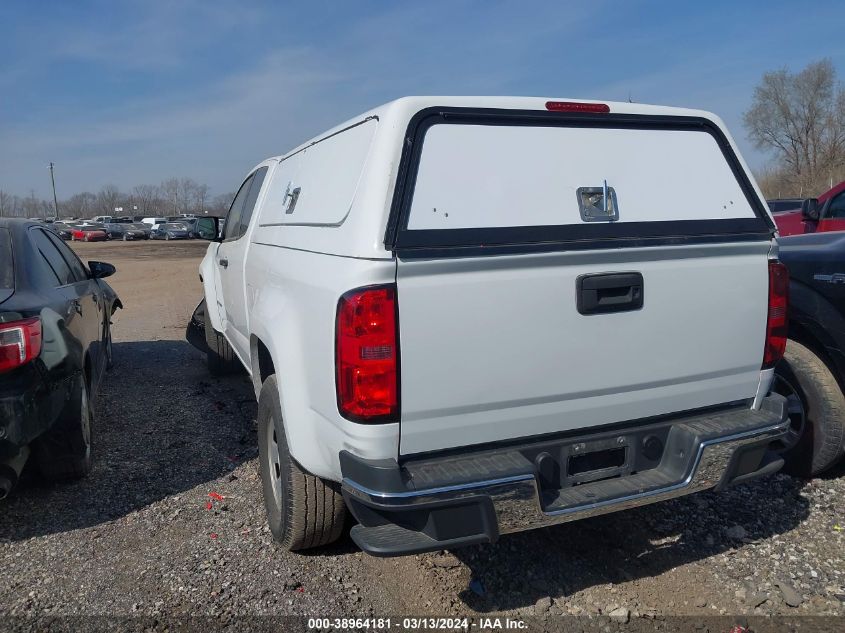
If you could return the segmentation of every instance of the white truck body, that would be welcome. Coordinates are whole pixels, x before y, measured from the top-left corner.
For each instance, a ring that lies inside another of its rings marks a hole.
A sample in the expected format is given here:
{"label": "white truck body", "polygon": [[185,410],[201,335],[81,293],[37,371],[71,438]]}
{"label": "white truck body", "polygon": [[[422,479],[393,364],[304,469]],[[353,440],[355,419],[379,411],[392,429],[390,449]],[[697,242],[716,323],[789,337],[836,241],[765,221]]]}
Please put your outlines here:
{"label": "white truck body", "polygon": [[[367,496],[342,467],[343,453],[366,462],[415,463],[433,456],[631,425],[737,404],[750,413],[764,409],[773,371],[762,367],[769,314],[769,262],[777,256],[772,222],[761,195],[722,122],[709,112],[612,102],[599,112],[588,102],[525,98],[424,97],[400,99],[361,115],[284,155],[265,160],[253,169],[233,205],[222,242],[211,244],[201,266],[209,322],[227,341],[253,379],[257,395],[270,372],[276,376],[289,454],[308,474],[350,486],[350,495]],[[396,291],[398,329],[396,416],[376,423],[354,421],[340,413],[336,357],[339,299],[352,289],[388,285]],[[397,492],[375,491],[378,500]]]}

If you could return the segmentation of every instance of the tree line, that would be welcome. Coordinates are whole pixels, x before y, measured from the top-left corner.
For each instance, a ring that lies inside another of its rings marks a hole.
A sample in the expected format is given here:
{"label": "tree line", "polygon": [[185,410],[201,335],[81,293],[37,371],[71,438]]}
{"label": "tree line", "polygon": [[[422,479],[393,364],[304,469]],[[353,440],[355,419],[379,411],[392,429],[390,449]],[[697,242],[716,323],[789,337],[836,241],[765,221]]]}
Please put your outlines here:
{"label": "tree line", "polygon": [[756,177],[767,198],[815,197],[845,179],[845,89],[837,79],[836,69],[830,59],[813,62],[796,74],[784,69],[766,73],[754,92],[751,107],[744,114],[744,123],[750,140],[760,149],[770,153],[772,160]]}
{"label": "tree line", "polygon": [[[86,191],[58,200],[58,218],[90,218],[100,215],[139,216],[149,217],[188,214],[224,216],[236,194],[232,192],[211,196],[209,185],[199,183],[189,178],[170,178],[157,185],[139,185],[126,192],[113,185],[105,185],[96,193]],[[56,216],[53,199],[41,199],[32,190],[29,196],[21,197],[0,188],[0,217],[52,218]]]}

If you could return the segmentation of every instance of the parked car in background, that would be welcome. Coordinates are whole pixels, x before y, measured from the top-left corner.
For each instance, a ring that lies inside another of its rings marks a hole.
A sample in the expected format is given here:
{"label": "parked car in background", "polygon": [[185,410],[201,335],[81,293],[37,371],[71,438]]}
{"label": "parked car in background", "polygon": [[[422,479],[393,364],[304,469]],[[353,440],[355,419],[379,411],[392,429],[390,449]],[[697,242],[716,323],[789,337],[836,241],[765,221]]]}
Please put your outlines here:
{"label": "parked car in background", "polygon": [[419,97],[400,99],[348,121],[284,155],[264,160],[247,174],[229,210],[224,234],[210,245],[199,267],[206,300],[191,323],[202,319],[209,369],[218,373],[241,367],[250,375],[258,401],[259,466],[270,531],[283,547],[294,550],[324,545],[339,537],[347,508],[358,521],[350,535],[363,550],[374,555],[400,555],[496,541],[501,534],[546,526],[746,481],[778,471],[783,462],[777,452],[789,426],[784,398],[768,391],[786,342],[786,269],[775,258],[774,223],[721,120],[707,112],[627,103],[590,103],[529,98]]}
{"label": "parked car in background", "polygon": [[788,211],[800,210],[803,199],[801,198],[785,198],[783,199],[775,199],[767,200],[767,204],[770,210],[774,215]]}
{"label": "parked car in background", "polygon": [[845,454],[845,397],[841,388],[845,383],[845,233],[823,232],[814,234],[786,237],[779,240],[780,258],[790,270],[788,341],[784,358],[777,366],[773,390],[787,398],[790,418],[789,450],[784,454],[787,472],[806,477],[817,475],[837,463]]}
{"label": "parked car in background", "polygon": [[150,238],[151,228],[143,223],[138,222],[124,225],[125,227],[123,238],[125,240],[145,240]]}
{"label": "parked car in background", "polygon": [[72,227],[66,224],[59,222],[55,222],[50,225],[50,229],[52,230],[64,240],[71,240],[72,236]]}
{"label": "parked car in background", "polygon": [[146,217],[141,220],[142,223],[146,224],[152,228],[155,228],[156,225],[166,223],[168,218],[162,217]]}
{"label": "parked car in background", "polygon": [[9,494],[28,458],[33,457],[41,473],[52,480],[83,476],[90,469],[92,457],[91,429],[94,424],[95,405],[104,371],[112,363],[110,316],[123,305],[104,279],[116,271],[110,264],[91,261],[87,266],[51,231],[42,225],[22,220],[0,219],[0,499]]}
{"label": "parked car in background", "polygon": [[103,223],[103,227],[107,235],[107,239],[123,239],[125,230],[125,225],[120,223],[114,222]]}
{"label": "parked car in background", "polygon": [[156,226],[151,232],[151,239],[158,239],[171,240],[178,239],[189,239],[190,236],[187,228],[184,224],[167,222]]}
{"label": "parked car in background", "polygon": [[110,223],[113,221],[114,216],[108,215],[103,215],[101,216],[96,216],[91,219],[92,222],[101,224]]}
{"label": "parked car in background", "polygon": [[774,216],[780,236],[786,236],[820,232],[833,232],[845,230],[845,180],[816,198],[802,200],[797,209],[780,213]]}
{"label": "parked car in background", "polygon": [[71,239],[74,241],[82,241],[86,242],[97,241],[104,241],[108,239],[108,235],[103,225],[95,224],[83,224],[72,227],[71,234]]}

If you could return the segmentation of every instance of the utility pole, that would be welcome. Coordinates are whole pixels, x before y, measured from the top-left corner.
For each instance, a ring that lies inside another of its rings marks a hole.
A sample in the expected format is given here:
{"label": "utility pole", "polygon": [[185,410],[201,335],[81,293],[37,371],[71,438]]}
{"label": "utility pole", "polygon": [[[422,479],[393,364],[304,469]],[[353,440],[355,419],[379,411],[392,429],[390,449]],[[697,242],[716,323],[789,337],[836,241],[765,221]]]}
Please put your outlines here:
{"label": "utility pole", "polygon": [[58,207],[57,200],[55,183],[54,174],[54,163],[51,161],[49,164],[52,186],[54,202],[54,217],[58,220]]}

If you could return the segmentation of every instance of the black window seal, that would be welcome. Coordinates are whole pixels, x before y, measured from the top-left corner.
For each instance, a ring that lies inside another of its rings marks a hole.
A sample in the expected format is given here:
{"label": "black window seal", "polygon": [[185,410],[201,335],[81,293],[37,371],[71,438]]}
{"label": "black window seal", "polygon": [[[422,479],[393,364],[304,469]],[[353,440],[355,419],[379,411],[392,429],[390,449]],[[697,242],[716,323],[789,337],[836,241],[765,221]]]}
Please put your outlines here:
{"label": "black window seal", "polygon": [[[91,278],[89,269],[75,253],[53,232],[42,228],[38,228],[47,235],[48,240],[54,245],[59,254],[68,266],[75,281],[71,283],[79,283],[87,281]],[[68,259],[66,252],[79,264],[85,275],[82,279],[77,279],[73,267]]]}
{"label": "black window seal", "polygon": [[[244,203],[249,196],[255,174],[258,170],[256,169],[248,174],[238,189],[225,218],[225,219],[224,236],[220,243],[227,243],[237,241],[242,236],[239,234],[227,237],[226,238],[225,233],[230,225],[230,217],[235,203],[238,199],[238,196],[246,185],[247,189],[246,188]],[[237,219],[237,226],[239,231],[240,223],[240,215]]]}
{"label": "black window seal", "polygon": [[[53,266],[49,259],[40,247],[33,242],[32,245],[47,265],[53,274],[58,285],[54,286],[54,289],[61,289],[72,285],[78,282],[72,281],[63,284],[58,273]],[[49,238],[45,229],[35,226],[29,228],[29,231],[33,233],[42,233],[50,244],[55,248],[55,246]],[[60,251],[57,248],[56,250],[61,260],[64,261],[72,277],[73,275],[73,271]]]}
{"label": "black window seal", "polygon": [[10,263],[10,275],[12,287],[8,289],[16,292],[18,285],[18,280],[16,274],[17,270],[15,262],[15,252],[14,237],[11,231],[4,227],[0,227],[0,232],[5,233],[7,237],[7,242],[9,251]]}
{"label": "black window seal", "polygon": [[[431,107],[421,110],[412,117],[407,128],[384,240],[385,248],[402,257],[446,257],[631,247],[635,246],[768,240],[772,238],[775,227],[724,133],[715,123],[703,117],[668,115],[561,113],[531,110],[475,108]],[[592,127],[596,128],[678,130],[703,131],[714,138],[754,213],[756,218],[617,223],[610,225],[552,225],[482,228],[409,230],[407,226],[425,134],[435,124],[462,124],[503,126]]]}

